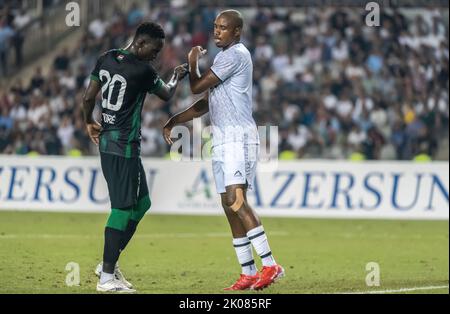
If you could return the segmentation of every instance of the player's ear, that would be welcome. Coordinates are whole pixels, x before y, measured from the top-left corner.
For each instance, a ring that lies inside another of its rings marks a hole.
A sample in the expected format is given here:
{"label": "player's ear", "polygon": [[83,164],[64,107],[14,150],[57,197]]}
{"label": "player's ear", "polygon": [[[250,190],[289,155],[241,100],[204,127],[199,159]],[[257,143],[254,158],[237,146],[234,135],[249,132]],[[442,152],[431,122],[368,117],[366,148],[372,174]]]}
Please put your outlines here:
{"label": "player's ear", "polygon": [[242,29],[241,27],[236,27],[234,32],[236,37],[239,36],[240,38]]}
{"label": "player's ear", "polygon": [[135,43],[136,47],[140,48],[141,47],[143,46],[145,42],[144,38],[141,37],[137,39]]}

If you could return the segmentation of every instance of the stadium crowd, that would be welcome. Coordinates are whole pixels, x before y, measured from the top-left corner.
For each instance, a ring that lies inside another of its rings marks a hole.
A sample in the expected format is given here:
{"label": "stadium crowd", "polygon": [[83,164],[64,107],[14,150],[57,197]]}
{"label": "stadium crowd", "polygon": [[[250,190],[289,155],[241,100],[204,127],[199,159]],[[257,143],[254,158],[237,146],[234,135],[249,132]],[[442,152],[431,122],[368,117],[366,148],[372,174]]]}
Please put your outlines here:
{"label": "stadium crowd", "polygon": [[[259,126],[276,125],[279,129],[279,152],[281,158],[320,158],[391,159],[410,160],[420,155],[434,158],[443,140],[448,142],[449,106],[449,74],[448,23],[438,9],[424,8],[420,14],[410,14],[400,10],[383,10],[380,27],[370,27],[365,24],[365,10],[354,8],[301,8],[285,10],[273,10],[266,7],[243,10],[247,23],[242,40],[252,53],[254,64],[254,116]],[[150,9],[133,5],[127,13],[117,8],[111,18],[99,17],[91,22],[76,49],[63,49],[55,59],[51,69],[36,68],[30,83],[17,79],[10,89],[0,88],[0,154],[53,154],[88,155],[97,152],[86,135],[81,113],[81,100],[92,68],[102,51],[123,47],[141,21],[149,19],[161,23],[166,33],[166,45],[154,65],[165,80],[176,65],[186,62],[188,50],[193,46],[200,45],[208,49],[207,57],[201,60],[203,65],[210,64],[218,50],[212,41],[213,21],[219,9],[211,7],[158,7]],[[189,85],[185,82],[180,85],[174,98],[166,103],[153,96],[147,97],[142,117],[142,156],[164,156],[169,148],[163,141],[161,130],[169,115],[190,105],[196,99],[190,94]],[[5,27],[0,21],[0,39]]]}
{"label": "stadium crowd", "polygon": [[9,69],[8,58],[11,53],[14,53],[15,67],[20,68],[23,62],[23,44],[25,39],[24,30],[32,21],[32,17],[25,7],[21,6],[20,1],[16,0],[8,1],[0,0],[0,76],[7,76],[11,70]]}

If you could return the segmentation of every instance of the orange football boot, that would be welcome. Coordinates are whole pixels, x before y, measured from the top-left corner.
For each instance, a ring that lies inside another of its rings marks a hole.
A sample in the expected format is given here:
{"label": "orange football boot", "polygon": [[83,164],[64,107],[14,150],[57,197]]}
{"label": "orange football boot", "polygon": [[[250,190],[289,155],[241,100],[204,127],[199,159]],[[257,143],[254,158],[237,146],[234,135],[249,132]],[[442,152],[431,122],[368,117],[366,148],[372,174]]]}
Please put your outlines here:
{"label": "orange football boot", "polygon": [[285,275],[284,268],[279,265],[275,265],[273,266],[263,266],[260,272],[259,279],[258,281],[254,283],[251,287],[251,289],[258,290],[264,289]]}
{"label": "orange football boot", "polygon": [[250,287],[256,283],[259,279],[260,278],[258,272],[257,274],[252,276],[250,275],[241,274],[239,279],[231,286],[229,287],[223,289],[225,290],[245,290],[250,289]]}

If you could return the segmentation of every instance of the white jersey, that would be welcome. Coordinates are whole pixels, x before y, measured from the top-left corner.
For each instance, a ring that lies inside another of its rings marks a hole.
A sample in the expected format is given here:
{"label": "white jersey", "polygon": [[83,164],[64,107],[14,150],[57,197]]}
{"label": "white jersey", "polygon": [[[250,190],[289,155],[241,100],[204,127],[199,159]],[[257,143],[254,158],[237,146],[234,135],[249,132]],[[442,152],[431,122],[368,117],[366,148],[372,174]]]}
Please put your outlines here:
{"label": "white jersey", "polygon": [[213,146],[236,142],[241,142],[245,144],[259,144],[259,140],[257,127],[252,115],[252,78],[253,66],[251,56],[248,50],[242,43],[238,43],[217,54],[212,65],[211,70],[222,82],[209,90],[209,110],[212,124]]}

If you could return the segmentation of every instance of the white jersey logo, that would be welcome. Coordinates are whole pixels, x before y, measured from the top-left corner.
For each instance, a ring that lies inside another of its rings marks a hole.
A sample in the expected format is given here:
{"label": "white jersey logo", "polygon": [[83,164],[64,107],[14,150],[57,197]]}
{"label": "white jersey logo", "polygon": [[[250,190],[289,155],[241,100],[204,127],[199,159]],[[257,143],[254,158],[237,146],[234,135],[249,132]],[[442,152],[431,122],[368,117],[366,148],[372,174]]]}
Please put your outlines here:
{"label": "white jersey logo", "polygon": [[116,116],[117,115],[111,115],[104,113],[102,113],[103,117],[103,119],[104,123],[113,125],[115,124]]}

